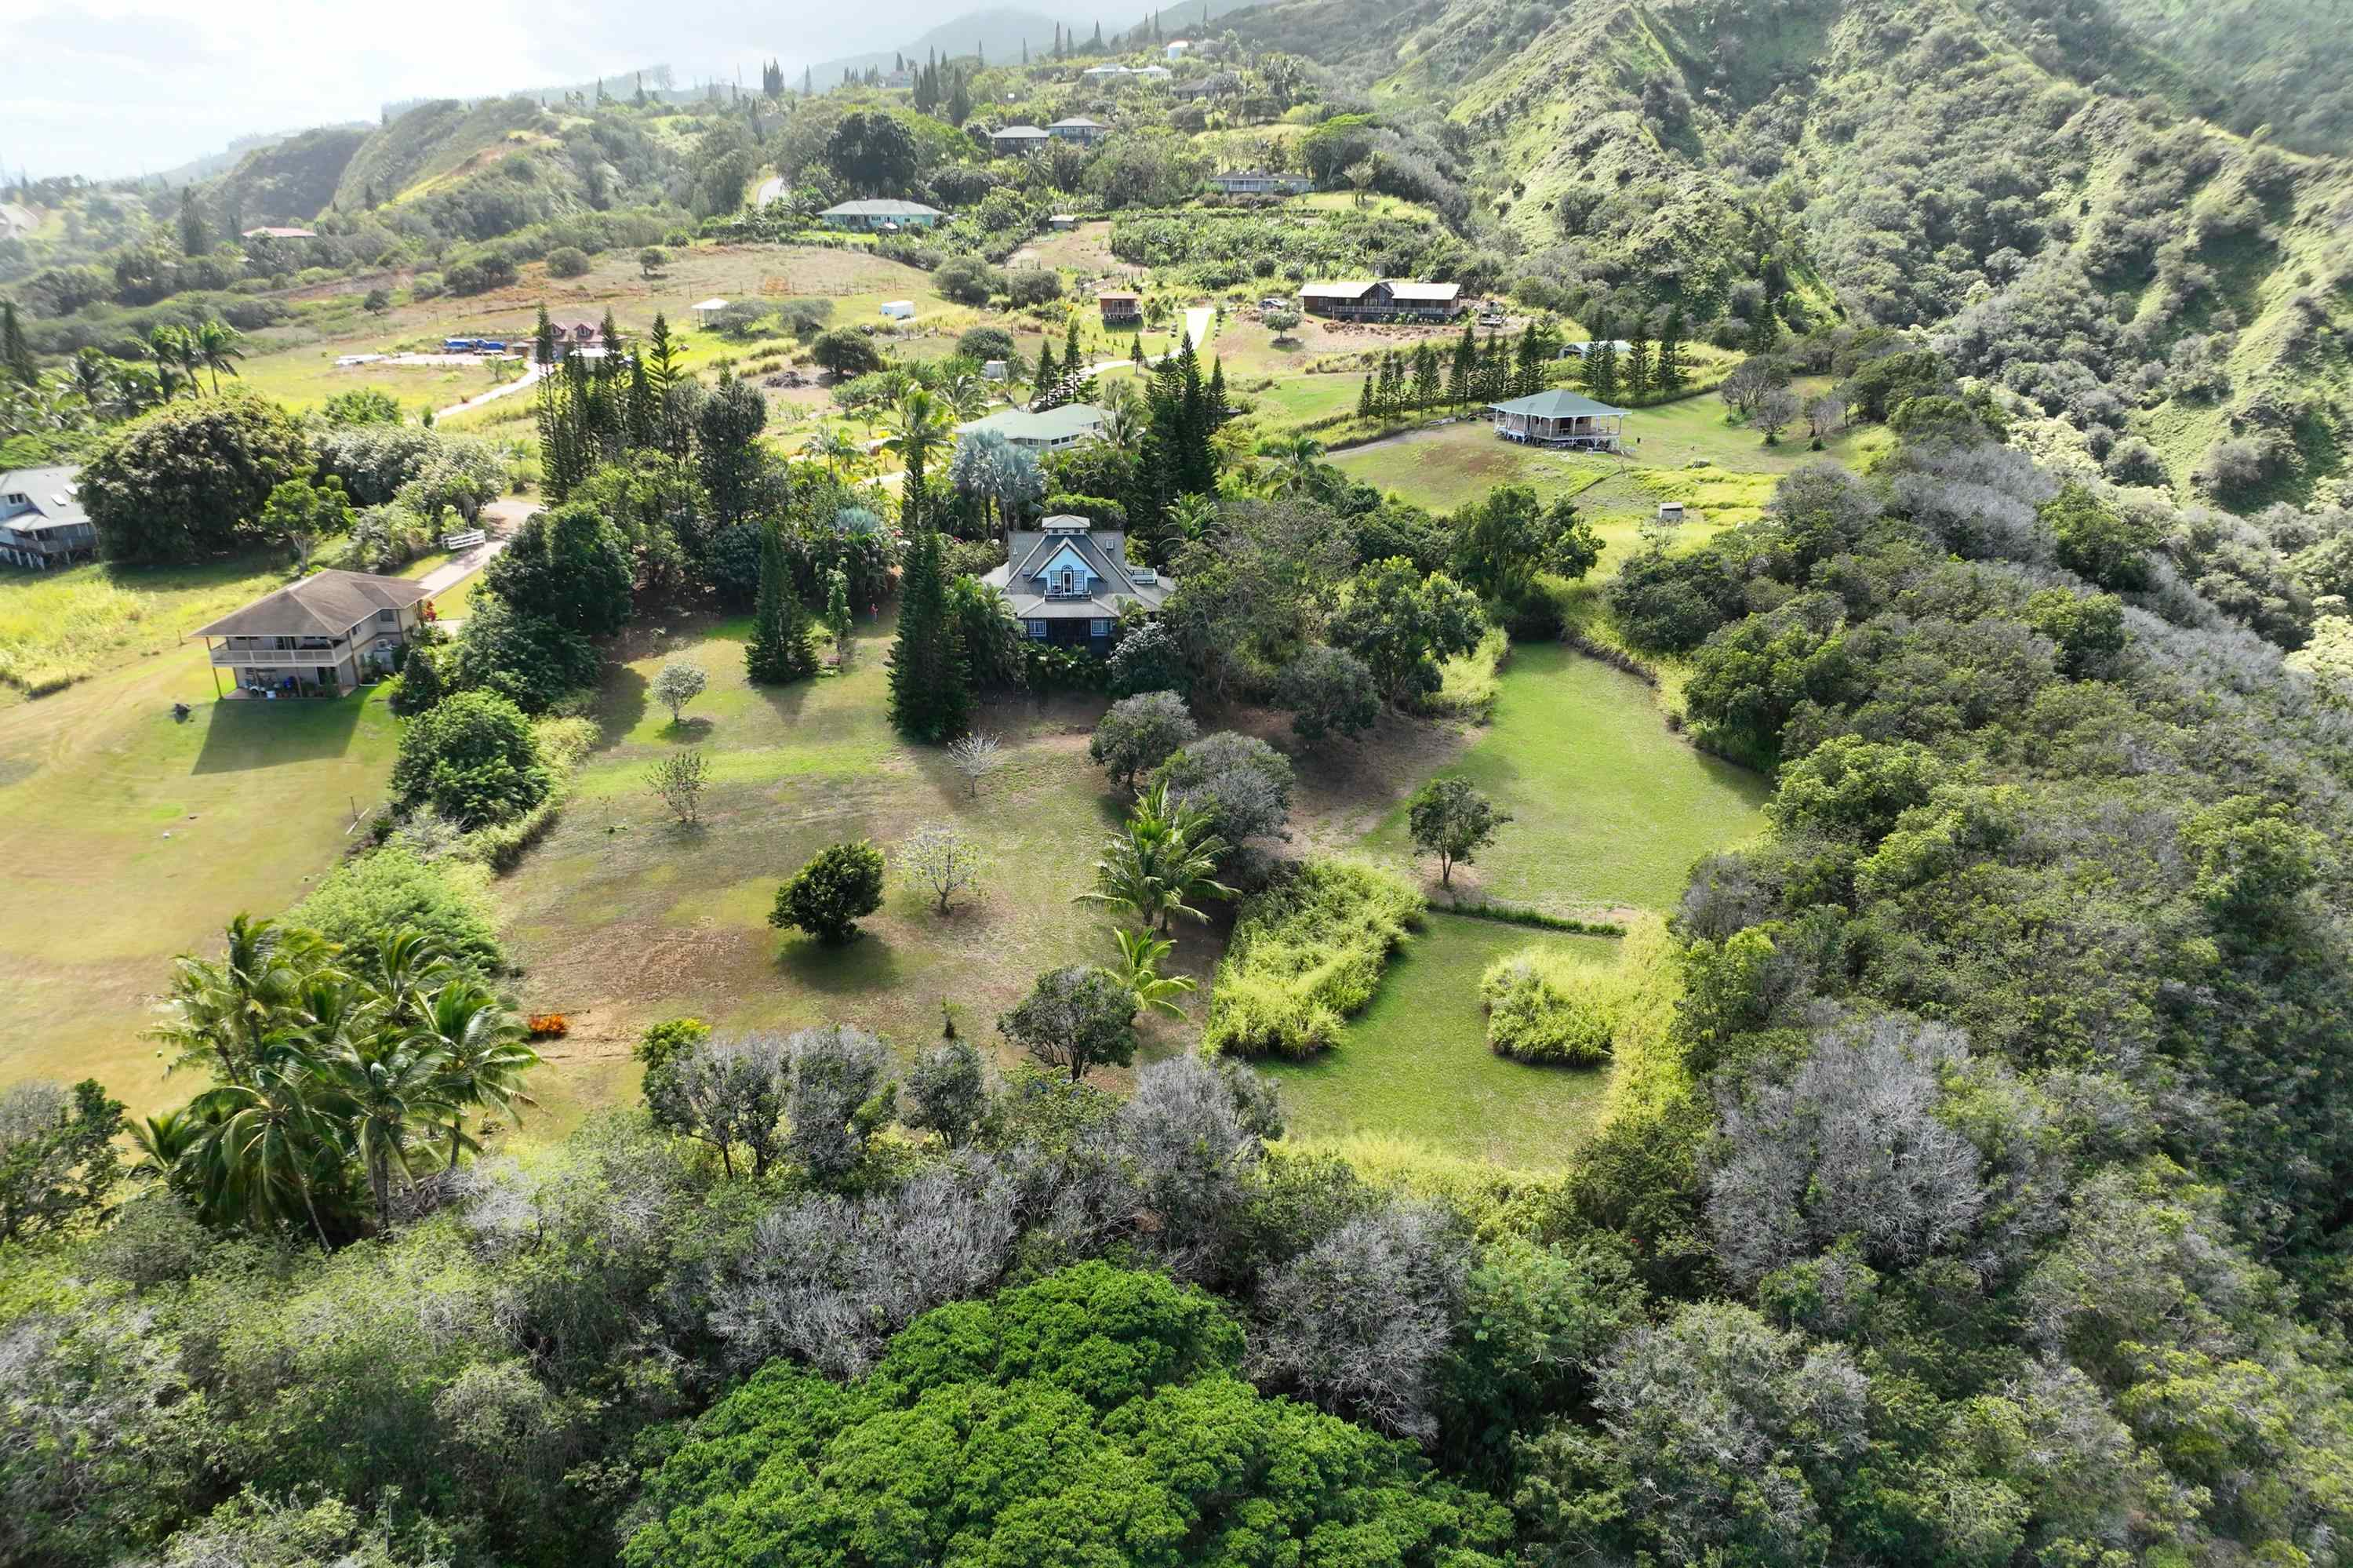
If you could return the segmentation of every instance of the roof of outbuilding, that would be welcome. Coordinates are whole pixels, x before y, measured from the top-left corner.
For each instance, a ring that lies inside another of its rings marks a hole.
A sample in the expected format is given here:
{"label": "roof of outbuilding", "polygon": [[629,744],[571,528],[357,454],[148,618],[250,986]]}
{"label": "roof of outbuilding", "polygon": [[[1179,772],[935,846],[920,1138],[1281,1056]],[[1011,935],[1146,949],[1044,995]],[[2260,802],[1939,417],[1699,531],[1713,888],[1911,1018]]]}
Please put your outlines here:
{"label": "roof of outbuilding", "polygon": [[1000,432],[1009,440],[1058,440],[1088,434],[1101,428],[1105,418],[1102,409],[1087,404],[1070,404],[1039,412],[1010,408],[955,427],[959,436],[987,429]]}
{"label": "roof of outbuilding", "polygon": [[189,634],[195,637],[262,636],[339,636],[380,609],[408,608],[431,596],[418,580],[339,570],[322,570],[276,591]]}
{"label": "roof of outbuilding", "polygon": [[1048,137],[1050,133],[1045,129],[1027,124],[1007,126],[990,133],[994,139],[1015,138],[1033,139]]}

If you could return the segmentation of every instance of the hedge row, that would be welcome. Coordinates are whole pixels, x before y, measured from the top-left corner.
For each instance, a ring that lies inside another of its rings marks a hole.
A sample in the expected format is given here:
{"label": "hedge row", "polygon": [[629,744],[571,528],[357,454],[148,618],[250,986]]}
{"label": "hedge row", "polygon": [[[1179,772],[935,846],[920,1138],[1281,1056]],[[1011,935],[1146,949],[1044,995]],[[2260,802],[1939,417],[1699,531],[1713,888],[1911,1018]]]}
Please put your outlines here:
{"label": "hedge row", "polygon": [[1218,969],[1203,1040],[1203,1052],[1307,1057],[1335,1044],[1343,1020],[1370,1001],[1390,954],[1422,920],[1426,902],[1419,892],[1395,874],[1343,862],[1311,862],[1248,902]]}

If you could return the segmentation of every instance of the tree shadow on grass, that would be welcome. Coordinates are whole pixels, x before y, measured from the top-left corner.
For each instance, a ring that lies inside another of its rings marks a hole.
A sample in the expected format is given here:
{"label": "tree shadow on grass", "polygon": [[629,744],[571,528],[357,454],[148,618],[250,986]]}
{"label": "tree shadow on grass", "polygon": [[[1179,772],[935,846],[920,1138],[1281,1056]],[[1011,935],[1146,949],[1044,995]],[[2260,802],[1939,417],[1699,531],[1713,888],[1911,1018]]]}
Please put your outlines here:
{"label": "tree shadow on grass", "polygon": [[798,722],[816,683],[815,679],[805,679],[779,685],[754,684],[753,694],[767,704],[778,718],[789,726]]}
{"label": "tree shadow on grass", "polygon": [[[237,772],[345,756],[365,705],[363,695],[352,694],[335,698],[291,698],[274,702],[259,698],[225,699],[197,708],[198,718],[205,726],[205,738],[191,770],[195,775]],[[168,712],[158,712],[154,723],[171,724]]]}
{"label": "tree shadow on grass", "polygon": [[687,746],[697,744],[707,738],[713,729],[713,721],[705,717],[687,717],[664,726],[659,733],[661,739],[675,745]]}
{"label": "tree shadow on grass", "polygon": [[649,703],[648,677],[626,664],[610,665],[596,716],[601,727],[601,746],[608,747],[627,738],[643,720]]}
{"label": "tree shadow on grass", "polygon": [[896,951],[888,941],[868,930],[842,944],[828,944],[798,933],[786,937],[778,948],[776,966],[782,975],[815,991],[833,995],[887,991],[899,983],[901,967]]}

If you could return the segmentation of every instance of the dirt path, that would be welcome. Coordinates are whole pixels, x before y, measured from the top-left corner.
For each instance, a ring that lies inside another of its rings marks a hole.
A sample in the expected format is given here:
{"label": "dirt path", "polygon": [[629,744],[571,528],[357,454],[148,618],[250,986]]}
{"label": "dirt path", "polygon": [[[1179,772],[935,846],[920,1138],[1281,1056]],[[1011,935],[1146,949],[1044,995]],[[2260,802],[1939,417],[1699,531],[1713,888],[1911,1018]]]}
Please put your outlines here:
{"label": "dirt path", "polygon": [[440,419],[474,408],[533,386],[552,370],[552,366],[533,363],[528,366],[523,376],[516,381],[505,383],[486,392],[436,411],[435,418]]}

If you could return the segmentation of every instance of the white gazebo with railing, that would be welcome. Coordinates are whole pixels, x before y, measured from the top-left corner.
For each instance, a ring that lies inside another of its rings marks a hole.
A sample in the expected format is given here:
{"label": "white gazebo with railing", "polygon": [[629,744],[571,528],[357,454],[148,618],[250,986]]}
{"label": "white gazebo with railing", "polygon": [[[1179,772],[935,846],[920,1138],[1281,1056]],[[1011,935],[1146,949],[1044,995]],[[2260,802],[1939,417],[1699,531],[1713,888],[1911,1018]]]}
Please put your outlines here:
{"label": "white gazebo with railing", "polygon": [[1502,439],[1541,445],[1596,450],[1619,450],[1627,410],[1608,406],[1577,393],[1555,389],[1489,406],[1495,434]]}

